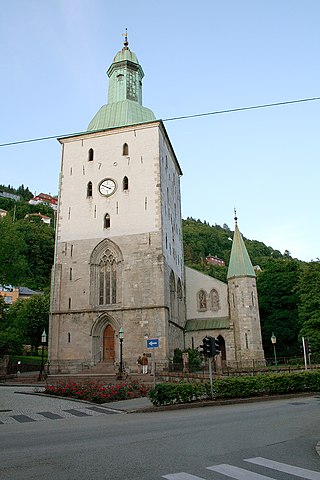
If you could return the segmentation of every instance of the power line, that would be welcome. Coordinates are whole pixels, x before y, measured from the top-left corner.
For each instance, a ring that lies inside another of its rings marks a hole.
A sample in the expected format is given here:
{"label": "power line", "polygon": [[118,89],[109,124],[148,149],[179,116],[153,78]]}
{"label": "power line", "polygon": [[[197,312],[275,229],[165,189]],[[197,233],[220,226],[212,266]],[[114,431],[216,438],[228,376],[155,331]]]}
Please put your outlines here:
{"label": "power line", "polygon": [[[229,109],[204,113],[181,116],[164,119],[161,121],[166,122],[179,120],[214,115],[231,113],[243,111],[258,109],[274,107],[307,102],[317,101],[320,100],[320,97],[311,97],[297,100],[285,101],[273,103],[256,105],[252,106]],[[30,139],[11,142],[0,144],[0,147],[10,146],[22,144],[42,141],[60,138],[65,138],[89,133],[88,131],[83,131],[81,132],[77,132],[65,134],[42,137]],[[99,130],[90,131],[90,133],[96,133],[94,132],[104,131],[104,129]]]}
{"label": "power line", "polygon": [[205,116],[221,114],[236,112],[256,109],[260,109],[270,107],[280,106],[285,105],[313,101],[320,100],[320,97],[311,97],[313,98],[308,98],[296,100],[286,101],[274,103],[257,105],[253,106],[243,107],[211,112],[198,114],[176,117],[165,119],[162,121],[168,121],[185,119],[198,117]]}

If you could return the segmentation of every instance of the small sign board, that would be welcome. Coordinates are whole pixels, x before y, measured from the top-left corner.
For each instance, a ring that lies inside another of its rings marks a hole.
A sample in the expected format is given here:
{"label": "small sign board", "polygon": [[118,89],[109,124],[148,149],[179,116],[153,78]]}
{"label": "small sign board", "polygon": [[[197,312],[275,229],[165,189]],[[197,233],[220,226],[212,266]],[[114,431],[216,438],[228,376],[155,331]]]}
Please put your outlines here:
{"label": "small sign board", "polygon": [[148,339],[147,342],[147,348],[158,348],[159,346],[159,339]]}

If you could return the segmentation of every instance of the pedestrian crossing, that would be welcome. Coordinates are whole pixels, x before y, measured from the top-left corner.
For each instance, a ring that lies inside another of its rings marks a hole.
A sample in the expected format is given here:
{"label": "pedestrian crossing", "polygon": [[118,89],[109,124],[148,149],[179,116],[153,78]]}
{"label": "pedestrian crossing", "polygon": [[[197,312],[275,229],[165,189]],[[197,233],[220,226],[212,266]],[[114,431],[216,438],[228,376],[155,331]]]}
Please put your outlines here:
{"label": "pedestrian crossing", "polygon": [[[320,472],[315,471],[279,462],[261,457],[256,457],[243,460],[249,464],[253,465],[276,472],[279,472],[287,474],[289,479],[296,477],[306,480],[320,480]],[[219,479],[222,478],[221,475],[230,479],[241,480],[275,480],[275,477],[269,476],[244,468],[228,464],[221,464],[207,467],[206,470],[219,474]],[[202,477],[183,472],[165,475],[162,477],[169,480],[217,480],[217,476],[213,477]]]}
{"label": "pedestrian crossing", "polygon": [[77,408],[71,408],[62,410],[54,411],[27,412],[16,414],[8,413],[11,411],[6,411],[5,415],[0,415],[0,426],[5,424],[22,423],[28,423],[46,420],[55,420],[68,418],[83,417],[89,417],[103,415],[121,414],[124,412],[107,408],[95,406],[89,406],[91,407]]}

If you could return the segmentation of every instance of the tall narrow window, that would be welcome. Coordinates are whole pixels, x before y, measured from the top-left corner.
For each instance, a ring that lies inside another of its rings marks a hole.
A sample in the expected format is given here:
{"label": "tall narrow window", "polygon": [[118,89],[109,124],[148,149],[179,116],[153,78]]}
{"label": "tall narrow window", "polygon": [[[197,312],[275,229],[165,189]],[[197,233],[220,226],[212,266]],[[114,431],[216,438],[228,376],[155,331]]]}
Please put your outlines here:
{"label": "tall narrow window", "polygon": [[72,334],[68,333],[68,343],[72,342],[71,341],[71,335]]}
{"label": "tall narrow window", "polygon": [[72,276],[73,272],[72,273],[72,268],[70,268],[69,271],[69,279],[72,280]]}
{"label": "tall narrow window", "polygon": [[87,187],[87,196],[88,198],[92,197],[93,188],[92,186],[92,182],[90,182],[92,181],[88,182]]}
{"label": "tall narrow window", "polygon": [[179,321],[181,316],[182,310],[182,303],[183,295],[181,282],[180,278],[178,278],[177,285],[177,290],[178,306],[177,304],[178,310],[177,315],[178,319]]}
{"label": "tall narrow window", "polygon": [[176,308],[175,310],[176,302],[176,294],[175,279],[173,271],[172,272],[171,270],[169,279],[170,299],[170,308],[171,320],[176,319]]}
{"label": "tall narrow window", "polygon": [[94,151],[91,147],[88,152],[88,161],[93,161],[94,157]]}
{"label": "tall narrow window", "polygon": [[68,308],[71,309],[71,299],[69,296],[68,304]]}
{"label": "tall narrow window", "polygon": [[110,215],[107,213],[104,218],[104,228],[110,228]]}
{"label": "tall narrow window", "polygon": [[100,271],[99,294],[99,304],[104,305],[115,304],[117,300],[117,268],[116,259],[114,255],[110,250],[107,249],[100,262]]}
{"label": "tall narrow window", "polygon": [[128,156],[129,154],[128,144],[126,143],[124,143],[123,148],[123,154],[124,156]]}
{"label": "tall narrow window", "polygon": [[123,179],[123,190],[126,191],[129,189],[129,183],[128,178],[126,175]]}
{"label": "tall narrow window", "polygon": [[74,248],[73,244],[71,244],[70,251],[70,255],[72,258],[73,254],[73,248]]}

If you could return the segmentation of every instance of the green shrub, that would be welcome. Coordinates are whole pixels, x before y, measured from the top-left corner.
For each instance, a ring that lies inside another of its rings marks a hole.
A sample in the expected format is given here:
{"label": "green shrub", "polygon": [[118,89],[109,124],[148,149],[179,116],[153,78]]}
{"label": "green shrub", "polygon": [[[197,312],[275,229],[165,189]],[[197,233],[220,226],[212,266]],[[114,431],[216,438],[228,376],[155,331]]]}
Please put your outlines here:
{"label": "green shrub", "polygon": [[182,382],[177,384],[165,383],[161,383],[156,385],[154,389],[149,392],[149,397],[154,405],[165,405],[177,403],[186,403],[205,398],[207,398],[207,385],[205,384],[185,382]]}
{"label": "green shrub", "polygon": [[187,352],[189,355],[189,371],[192,372],[196,372],[200,370],[202,366],[202,357],[200,352],[196,349],[187,349],[183,350],[183,351],[178,348],[174,350],[173,363],[175,372],[176,371],[182,371],[183,367],[183,353]]}
{"label": "green shrub", "polygon": [[[259,375],[254,377],[250,376],[242,377],[231,377],[214,381],[213,387],[215,399],[244,398],[267,395],[306,392],[306,391],[315,392],[320,391],[320,371],[311,371],[299,373],[281,373]],[[155,388],[149,392],[149,397],[154,405],[165,405],[190,402],[201,399],[211,398],[210,387],[210,383],[163,383],[157,384]]]}

